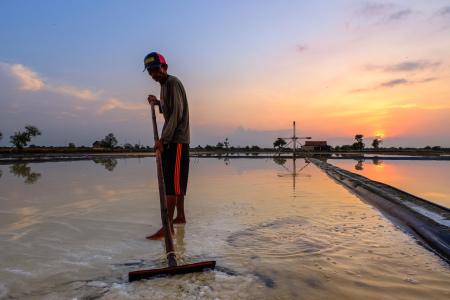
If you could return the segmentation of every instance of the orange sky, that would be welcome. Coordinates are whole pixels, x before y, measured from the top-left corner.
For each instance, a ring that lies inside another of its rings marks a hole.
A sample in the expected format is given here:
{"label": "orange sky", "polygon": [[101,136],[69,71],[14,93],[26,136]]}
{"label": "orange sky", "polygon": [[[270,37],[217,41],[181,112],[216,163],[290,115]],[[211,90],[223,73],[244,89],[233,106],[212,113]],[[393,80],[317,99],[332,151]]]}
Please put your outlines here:
{"label": "orange sky", "polygon": [[[314,140],[326,140],[332,145],[353,144],[355,134],[364,134],[366,146],[378,135],[382,135],[384,146],[450,146],[450,98],[449,72],[450,34],[450,4],[445,0],[431,2],[402,0],[394,3],[382,2],[348,1],[289,2],[279,5],[269,1],[245,2],[237,12],[233,3],[198,1],[193,4],[164,4],[163,9],[172,13],[167,16],[156,16],[150,21],[144,17],[138,2],[130,4],[111,4],[107,14],[95,14],[97,4],[90,4],[87,11],[63,2],[56,6],[44,1],[24,8],[14,3],[2,4],[0,15],[0,37],[8,41],[0,51],[0,129],[4,136],[0,146],[9,146],[9,136],[30,124],[38,126],[44,134],[33,141],[39,145],[62,145],[71,141],[78,145],[89,145],[112,131],[119,140],[119,144],[130,143],[152,144],[151,126],[146,97],[150,93],[159,96],[159,87],[146,73],[142,73],[144,56],[153,50],[164,54],[169,65],[169,73],[179,77],[187,90],[190,107],[192,138],[193,145],[214,145],[228,137],[232,146],[256,145],[270,147],[276,137],[292,133],[292,121],[297,121],[297,135],[312,136]],[[126,22],[116,22],[115,18]]]}

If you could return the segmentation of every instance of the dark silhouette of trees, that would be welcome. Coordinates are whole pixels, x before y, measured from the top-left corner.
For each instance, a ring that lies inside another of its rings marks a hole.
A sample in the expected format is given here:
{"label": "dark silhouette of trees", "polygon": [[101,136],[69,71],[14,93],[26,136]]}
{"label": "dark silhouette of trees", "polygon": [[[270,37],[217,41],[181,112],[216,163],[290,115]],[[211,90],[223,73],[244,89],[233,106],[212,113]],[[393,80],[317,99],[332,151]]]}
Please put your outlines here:
{"label": "dark silhouette of trees", "polygon": [[14,135],[10,136],[11,140],[9,141],[21,152],[26,145],[27,147],[27,143],[31,141],[31,137],[35,137],[36,136],[41,135],[41,133],[39,129],[35,126],[31,125],[27,125],[24,132],[15,132]]}
{"label": "dark silhouette of trees", "polygon": [[286,141],[285,140],[280,138],[281,139],[277,139],[273,144],[273,146],[279,150],[284,146],[286,145]]}
{"label": "dark silhouette of trees", "polygon": [[379,147],[382,142],[380,139],[376,138],[375,138],[372,143],[373,148],[378,149],[379,149]]}
{"label": "dark silhouette of trees", "polygon": [[359,150],[361,151],[365,146],[365,144],[363,142],[363,137],[365,137],[361,134],[356,134],[355,137],[356,142],[352,145],[352,149],[355,150]]}
{"label": "dark silhouette of trees", "polygon": [[106,148],[112,149],[116,146],[118,142],[113,133],[111,133],[106,136],[105,137],[104,139],[100,141],[101,147]]}

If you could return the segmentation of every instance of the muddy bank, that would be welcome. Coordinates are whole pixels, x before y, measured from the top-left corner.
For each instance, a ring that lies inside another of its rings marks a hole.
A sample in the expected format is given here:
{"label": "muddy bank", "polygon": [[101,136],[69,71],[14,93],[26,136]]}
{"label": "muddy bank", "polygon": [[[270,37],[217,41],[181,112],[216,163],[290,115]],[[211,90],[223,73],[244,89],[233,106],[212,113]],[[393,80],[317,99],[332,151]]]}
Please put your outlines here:
{"label": "muddy bank", "polygon": [[442,256],[446,261],[450,263],[450,209],[446,208],[410,194],[385,184],[371,180],[365,177],[339,168],[314,158],[308,159],[319,167],[332,178],[358,196],[374,206],[378,209],[397,225],[407,232],[413,235],[426,246]]}

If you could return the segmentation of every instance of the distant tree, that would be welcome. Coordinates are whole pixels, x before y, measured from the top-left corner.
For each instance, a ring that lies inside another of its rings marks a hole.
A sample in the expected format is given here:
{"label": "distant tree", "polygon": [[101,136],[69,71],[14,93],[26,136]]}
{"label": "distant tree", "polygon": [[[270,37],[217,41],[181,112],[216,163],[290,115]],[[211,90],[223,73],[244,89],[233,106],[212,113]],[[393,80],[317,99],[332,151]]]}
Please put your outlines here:
{"label": "distant tree", "polygon": [[23,149],[27,144],[27,143],[31,141],[31,137],[41,135],[41,133],[37,127],[32,125],[28,125],[24,127],[26,128],[25,132],[17,132],[12,136],[10,136],[11,140],[9,141],[15,146],[16,146],[19,151],[22,151]]}
{"label": "distant tree", "polygon": [[140,145],[139,144],[135,144],[134,149],[139,150],[140,149]]}
{"label": "distant tree", "polygon": [[218,144],[217,142],[216,148],[218,149],[222,149],[224,146],[224,144],[220,142]]}
{"label": "distant tree", "polygon": [[339,151],[341,149],[340,146],[337,145],[337,147],[336,145],[334,149],[337,151]]}
{"label": "distant tree", "polygon": [[0,130],[0,142],[2,140],[3,136],[2,132]]}
{"label": "distant tree", "polygon": [[124,149],[128,149],[126,150],[132,149],[132,145],[130,143],[126,143],[124,146]]}
{"label": "distant tree", "polygon": [[284,146],[286,145],[286,141],[283,139],[280,138],[276,140],[273,144],[273,146],[279,150]]}
{"label": "distant tree", "polygon": [[68,146],[70,148],[75,148],[75,144],[73,143],[69,143]]}
{"label": "distant tree", "polygon": [[375,138],[372,143],[373,148],[378,149],[379,149],[379,147],[382,142],[383,141],[377,138]]}
{"label": "distant tree", "polygon": [[205,150],[209,151],[213,150],[213,147],[210,145],[208,143],[205,147]]}
{"label": "distant tree", "polygon": [[343,145],[340,149],[344,151],[348,151],[352,150],[352,146],[348,145]]}
{"label": "distant tree", "polygon": [[256,144],[255,146],[254,144],[251,148],[252,151],[258,151],[262,149],[258,146]]}
{"label": "distant tree", "polygon": [[356,150],[360,150],[360,151],[364,148],[365,144],[363,142],[363,138],[364,136],[360,134],[359,134],[355,135],[356,144],[355,142],[352,146],[352,149]]}
{"label": "distant tree", "polygon": [[431,150],[441,150],[441,146],[435,146],[431,148],[433,149]]}
{"label": "distant tree", "polygon": [[427,145],[427,146],[423,148],[426,150],[431,150],[431,147]]}
{"label": "distant tree", "polygon": [[224,144],[225,147],[228,151],[229,145],[228,138],[226,138],[223,144]]}
{"label": "distant tree", "polygon": [[112,149],[113,148],[117,145],[118,142],[113,133],[109,133],[111,134],[106,135],[104,139],[100,141],[101,147],[106,148]]}

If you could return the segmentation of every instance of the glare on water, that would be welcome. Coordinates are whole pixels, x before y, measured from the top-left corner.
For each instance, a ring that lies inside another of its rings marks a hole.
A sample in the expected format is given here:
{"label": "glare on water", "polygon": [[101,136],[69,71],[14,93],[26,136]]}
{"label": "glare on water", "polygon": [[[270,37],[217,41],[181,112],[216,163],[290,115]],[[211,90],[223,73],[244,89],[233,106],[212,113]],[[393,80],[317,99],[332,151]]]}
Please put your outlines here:
{"label": "glare on water", "polygon": [[130,271],[165,267],[163,242],[144,239],[160,227],[159,197],[154,158],[96,162],[35,163],[19,166],[1,165],[0,191],[0,298],[47,299],[99,298],[104,299],[324,299],[449,299],[450,270],[447,264],[383,217],[380,213],[336,183],[312,164],[298,159],[294,168],[292,160],[237,159],[219,160],[211,158],[192,159],[186,205],[187,225],[176,225],[174,241],[179,263],[184,264],[210,260],[217,260],[217,270],[200,273],[128,283],[127,276]]}

